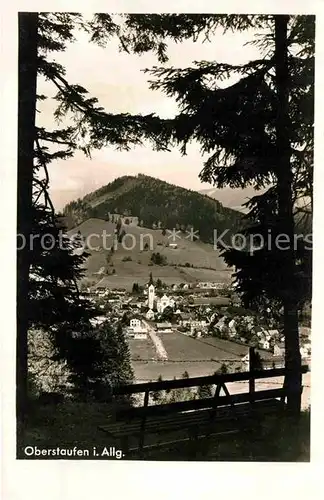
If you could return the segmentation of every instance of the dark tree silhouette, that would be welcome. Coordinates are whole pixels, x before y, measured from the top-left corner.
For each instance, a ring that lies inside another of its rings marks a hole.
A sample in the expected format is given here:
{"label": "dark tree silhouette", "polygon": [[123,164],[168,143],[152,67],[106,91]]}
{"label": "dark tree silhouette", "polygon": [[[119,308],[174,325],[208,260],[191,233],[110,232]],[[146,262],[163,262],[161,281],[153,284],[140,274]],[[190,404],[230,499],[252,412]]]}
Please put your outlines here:
{"label": "dark tree silhouette", "polygon": [[[36,98],[37,54],[37,38],[38,18],[37,14],[31,14],[19,13],[19,21],[18,88],[18,185],[17,234],[28,238],[31,232],[32,190],[34,149],[34,143],[36,136],[35,124]],[[22,249],[17,251],[17,352],[16,379],[17,389],[16,400],[18,416],[23,423],[25,417],[27,398],[27,334],[29,322],[28,312],[29,276],[30,260],[29,241]]]}
{"label": "dark tree silhouette", "polygon": [[[89,97],[87,90],[66,80],[64,67],[49,58],[51,52],[64,50],[67,42],[73,41],[73,31],[77,23],[80,28],[93,30],[93,38],[96,42],[96,26],[92,23],[84,23],[80,14],[60,13],[19,13],[19,27],[18,140],[18,200],[17,233],[28,242],[20,251],[21,241],[18,240],[17,265],[17,421],[19,425],[24,422],[27,408],[27,336],[28,328],[37,320],[30,315],[38,311],[45,317],[41,309],[44,297],[43,293],[31,295],[32,281],[30,275],[32,258],[35,267],[39,271],[42,266],[52,265],[57,256],[46,259],[40,251],[37,255],[43,259],[38,263],[35,259],[37,253],[29,249],[29,243],[36,221],[42,218],[33,219],[38,212],[32,209],[37,206],[38,211],[46,210],[46,222],[53,230],[56,226],[54,209],[47,191],[49,180],[47,167],[50,162],[58,158],[65,159],[70,157],[79,149],[89,156],[91,149],[110,144],[123,148],[128,148],[130,144],[140,144],[143,137],[151,138],[155,142],[150,129],[156,119],[151,115],[145,118],[140,116],[131,117],[126,114],[113,115],[105,112],[97,103],[97,99]],[[46,100],[46,96],[36,95],[36,84],[37,76],[41,76],[51,82],[57,91],[55,97],[58,106],[53,116],[59,121],[69,115],[70,126],[51,131],[35,125],[36,100]],[[63,295],[58,276],[52,276],[51,269],[44,267],[41,271],[48,275],[46,291],[50,290],[55,304],[52,311],[66,311],[66,304],[71,298],[70,292]],[[77,267],[75,260],[69,276],[65,278],[65,285],[69,282],[68,288],[73,289],[76,280],[73,272]],[[41,301],[38,306],[31,307],[30,299],[37,300],[38,296]],[[79,302],[78,291],[76,286],[73,293],[73,301]],[[42,293],[41,279],[37,283],[38,290]],[[80,201],[79,208],[81,215],[85,208]],[[117,33],[113,26],[110,34]],[[146,118],[152,123],[147,127]],[[156,142],[157,149],[161,146]]]}
{"label": "dark tree silhouette", "polygon": [[[216,26],[234,30],[245,30],[251,27],[264,29],[264,35],[254,42],[262,48],[265,55],[261,58],[239,66],[223,63],[196,62],[194,67],[177,69],[163,66],[146,71],[156,79],[151,82],[151,87],[177,99],[180,114],[164,123],[169,133],[169,143],[180,146],[182,153],[186,155],[186,146],[192,139],[199,142],[203,153],[209,154],[200,179],[216,184],[219,189],[225,186],[245,188],[248,184],[264,192],[249,201],[250,211],[242,230],[248,236],[246,246],[240,251],[220,245],[227,263],[235,267],[239,293],[243,295],[245,305],[262,305],[270,301],[283,307],[283,322],[285,337],[287,377],[285,382],[290,386],[289,408],[295,413],[299,413],[301,392],[300,361],[298,327],[298,309],[311,295],[311,251],[307,251],[304,238],[298,242],[297,249],[293,248],[296,203],[299,198],[309,196],[312,201],[313,136],[314,28],[314,16],[225,16],[217,15],[208,17],[200,16],[174,17],[179,22],[171,37],[180,40],[179,33],[188,38],[195,30],[196,37],[206,29],[210,34]],[[260,251],[251,248],[251,236],[258,234],[266,235],[270,228],[274,239],[283,232],[290,244],[285,251],[266,244]],[[165,36],[168,32],[163,15],[159,27],[147,27],[147,33],[156,41],[164,29]],[[238,81],[232,85],[219,87],[218,82],[236,74]]]}

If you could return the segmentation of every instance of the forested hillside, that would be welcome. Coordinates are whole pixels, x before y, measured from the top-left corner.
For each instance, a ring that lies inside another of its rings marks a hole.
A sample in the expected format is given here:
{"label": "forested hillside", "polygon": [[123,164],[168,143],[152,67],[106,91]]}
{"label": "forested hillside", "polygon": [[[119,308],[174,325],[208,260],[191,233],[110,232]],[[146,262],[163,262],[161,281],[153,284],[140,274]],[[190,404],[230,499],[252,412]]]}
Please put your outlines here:
{"label": "forested hillside", "polygon": [[110,221],[114,214],[121,214],[125,216],[137,216],[141,225],[148,227],[187,229],[193,228],[199,231],[201,240],[211,242],[213,238],[213,229],[217,229],[220,233],[228,228],[231,232],[240,226],[243,215],[234,210],[224,207],[220,202],[200,193],[179,187],[149,176],[141,175],[135,176],[126,176],[118,178],[109,184],[87,195],[82,199],[69,203],[64,209],[64,214],[68,220],[68,224],[70,228],[89,218],[100,218]]}

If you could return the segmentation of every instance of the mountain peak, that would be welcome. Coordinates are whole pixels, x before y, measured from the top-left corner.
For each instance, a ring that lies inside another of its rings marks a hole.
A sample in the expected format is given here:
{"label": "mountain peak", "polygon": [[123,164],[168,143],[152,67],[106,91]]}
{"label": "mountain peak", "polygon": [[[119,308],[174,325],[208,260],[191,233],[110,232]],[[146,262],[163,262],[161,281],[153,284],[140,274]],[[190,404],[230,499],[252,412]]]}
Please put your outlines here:
{"label": "mountain peak", "polygon": [[201,193],[180,187],[150,176],[139,174],[135,176],[124,176],[117,178],[110,183],[65,206],[63,213],[69,219],[69,227],[74,226],[91,217],[110,220],[119,216],[128,217],[137,217],[140,223],[145,227],[154,228],[154,226],[171,229],[192,228],[198,231],[201,239],[205,241],[212,241],[214,228],[219,231],[232,230],[236,227],[241,218],[241,214],[234,210],[224,207],[218,200],[208,197],[205,193]]}

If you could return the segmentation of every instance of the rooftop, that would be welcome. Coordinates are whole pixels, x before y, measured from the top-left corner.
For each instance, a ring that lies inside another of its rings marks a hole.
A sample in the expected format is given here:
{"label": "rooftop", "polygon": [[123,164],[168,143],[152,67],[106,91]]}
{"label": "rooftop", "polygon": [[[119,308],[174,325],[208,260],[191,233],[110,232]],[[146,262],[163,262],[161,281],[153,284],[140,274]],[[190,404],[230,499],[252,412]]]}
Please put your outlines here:
{"label": "rooftop", "polygon": [[157,328],[168,328],[172,327],[172,324],[167,322],[161,322],[163,323],[158,323],[156,324]]}

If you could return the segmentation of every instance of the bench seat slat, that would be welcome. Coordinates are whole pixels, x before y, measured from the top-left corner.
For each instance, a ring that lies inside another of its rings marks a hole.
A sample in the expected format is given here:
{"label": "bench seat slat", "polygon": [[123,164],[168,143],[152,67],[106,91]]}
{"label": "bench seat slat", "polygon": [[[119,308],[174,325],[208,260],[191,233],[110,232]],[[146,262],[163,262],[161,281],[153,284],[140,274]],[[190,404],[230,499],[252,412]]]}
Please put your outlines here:
{"label": "bench seat slat", "polygon": [[[149,416],[147,419],[147,424],[152,426],[156,423],[160,427],[174,421],[176,419],[193,421],[196,419],[200,419],[202,415],[212,416],[213,411],[216,411],[217,419],[226,418],[234,413],[233,412],[232,408],[228,406],[220,407],[214,410],[211,408],[197,411],[189,411],[162,417],[156,416]],[[252,407],[250,403],[237,405],[235,407],[236,414],[240,414],[246,412],[256,411],[259,409],[264,409],[267,407],[271,407],[275,406],[277,409],[281,403],[277,400],[267,400],[260,402],[255,402]],[[130,429],[139,425],[141,421],[140,416],[130,421],[118,421],[109,425],[110,428],[113,424],[116,427],[126,427]]]}
{"label": "bench seat slat", "polygon": [[[209,409],[208,410],[204,410],[182,413],[176,414],[163,419],[156,416],[147,419],[146,425],[151,428],[155,427],[160,428],[166,427],[176,421],[185,424],[188,422],[193,424],[197,421],[203,418],[211,418],[213,414],[213,410]],[[259,409],[263,409],[274,407],[277,409],[280,403],[275,400],[273,400],[266,403],[265,402],[261,405],[256,403],[253,409],[250,404],[242,405],[238,405],[235,409],[237,416],[251,413],[251,411],[256,411]],[[233,409],[226,407],[218,408],[214,411],[216,412],[215,417],[218,420],[225,419],[233,416]],[[140,424],[141,420],[137,419],[128,423],[126,422],[117,422],[113,424],[115,428],[121,427],[125,429],[125,427],[130,430],[133,428],[137,428]]]}
{"label": "bench seat slat", "polygon": [[[255,380],[277,376],[287,375],[287,369],[259,370],[251,370],[247,373],[225,374],[179,380],[171,380],[152,383],[134,384],[114,388],[113,393],[116,398],[116,412],[105,425],[98,427],[113,439],[119,440],[126,454],[130,450],[140,450],[141,458],[144,449],[171,443],[176,443],[193,439],[195,443],[200,437],[206,437],[244,431],[252,428],[267,415],[284,413],[286,407],[285,402],[288,395],[288,389],[285,383],[282,388],[255,391]],[[216,385],[214,397],[187,401],[149,405],[149,393],[170,389],[199,386],[208,384]],[[132,394],[145,392],[144,407],[120,407],[118,400],[118,395]],[[226,383],[240,380],[249,381],[249,392],[230,394]],[[307,373],[308,366],[303,366],[300,373]],[[219,396],[222,389],[226,395]]]}
{"label": "bench seat slat", "polygon": [[[179,413],[170,417],[162,419],[157,417],[153,418],[148,418],[146,422],[145,433],[157,433],[169,431],[179,428],[184,427],[188,429],[189,427],[207,425],[211,420],[213,414],[211,409],[184,413]],[[258,402],[252,404],[245,404],[237,405],[235,409],[235,415],[230,407],[217,408],[215,411],[214,424],[218,426],[227,421],[231,424],[235,422],[237,418],[244,418],[244,416],[249,416],[253,419],[253,414],[277,411],[281,404],[278,400],[270,400]],[[115,422],[99,427],[103,431],[118,438],[123,436],[132,435],[138,435],[141,430],[141,419],[136,419],[129,423],[123,422]]]}

